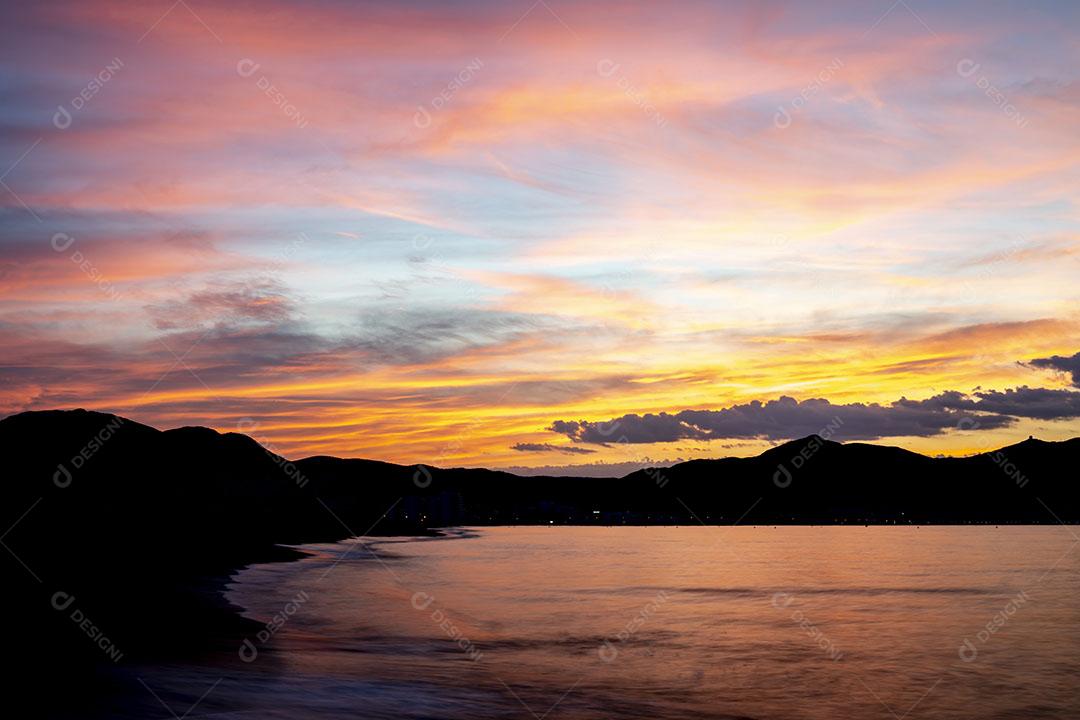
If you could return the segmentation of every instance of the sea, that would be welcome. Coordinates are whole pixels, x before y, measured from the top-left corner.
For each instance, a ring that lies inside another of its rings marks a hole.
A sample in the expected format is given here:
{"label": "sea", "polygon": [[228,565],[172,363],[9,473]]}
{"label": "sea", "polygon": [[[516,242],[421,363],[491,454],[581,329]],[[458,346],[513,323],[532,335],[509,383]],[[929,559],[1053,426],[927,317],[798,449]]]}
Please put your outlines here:
{"label": "sea", "polygon": [[695,527],[495,527],[446,529],[433,536],[354,539],[339,543],[300,546],[306,559],[250,566],[233,576],[226,597],[263,628],[235,648],[238,663],[149,667],[139,679],[156,697],[160,716],[233,718],[580,719],[590,718],[873,719],[1079,718],[1080,714],[1080,527],[1059,526]]}

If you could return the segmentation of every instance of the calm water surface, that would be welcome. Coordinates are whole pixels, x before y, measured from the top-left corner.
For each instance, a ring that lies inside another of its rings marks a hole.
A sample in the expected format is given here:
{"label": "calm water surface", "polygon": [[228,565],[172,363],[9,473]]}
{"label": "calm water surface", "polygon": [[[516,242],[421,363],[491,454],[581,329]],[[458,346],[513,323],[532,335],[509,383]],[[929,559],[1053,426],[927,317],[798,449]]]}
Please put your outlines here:
{"label": "calm water surface", "polygon": [[[285,621],[267,642],[252,638],[258,656],[227,674],[195,713],[291,718],[894,718],[1080,718],[1080,551],[1074,528],[1054,527],[607,528],[525,527],[449,531],[445,538],[393,538],[304,547],[315,556],[299,562],[256,566],[239,573],[229,597],[255,619]],[[191,695],[214,671],[174,669],[153,679],[160,684],[188,684]]]}

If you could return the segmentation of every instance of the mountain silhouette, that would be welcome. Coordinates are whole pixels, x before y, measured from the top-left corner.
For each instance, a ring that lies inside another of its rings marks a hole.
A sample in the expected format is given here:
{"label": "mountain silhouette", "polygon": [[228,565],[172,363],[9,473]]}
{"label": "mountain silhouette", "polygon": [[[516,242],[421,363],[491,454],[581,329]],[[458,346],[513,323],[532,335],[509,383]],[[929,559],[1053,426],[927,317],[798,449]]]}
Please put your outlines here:
{"label": "mountain silhouette", "polygon": [[[227,606],[219,593],[229,572],[249,563],[297,556],[281,544],[324,542],[365,534],[419,534],[450,525],[559,524],[734,524],[1052,523],[1080,521],[1076,468],[1080,466],[1080,438],[1059,442],[1027,441],[964,458],[932,458],[898,448],[861,443],[840,444],[815,435],[782,444],[755,457],[689,461],[671,467],[643,469],[620,478],[526,477],[485,469],[451,469],[319,456],[289,462],[245,435],[192,427],[163,431],[110,414],[75,410],[20,413],[0,420],[0,447],[6,471],[0,490],[5,584],[3,606],[10,628],[7,638],[24,660],[12,679],[28,692],[42,692],[42,678],[83,678],[100,686],[100,667],[113,667],[83,629],[55,607],[69,597],[132,663],[165,654],[217,652],[232,657],[241,638],[257,629]],[[43,645],[60,651],[41,654]]]}

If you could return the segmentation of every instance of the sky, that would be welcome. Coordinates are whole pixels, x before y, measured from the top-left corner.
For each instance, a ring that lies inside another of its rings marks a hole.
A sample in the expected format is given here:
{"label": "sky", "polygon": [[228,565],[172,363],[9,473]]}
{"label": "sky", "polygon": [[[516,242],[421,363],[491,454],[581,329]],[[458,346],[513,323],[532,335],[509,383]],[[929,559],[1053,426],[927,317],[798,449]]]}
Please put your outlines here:
{"label": "sky", "polygon": [[290,459],[323,453],[410,463],[602,474],[693,458],[756,454],[776,443],[828,429],[833,439],[898,445],[929,454],[963,455],[1035,436],[1051,440],[1080,435],[1080,6],[1073,2],[598,2],[538,1],[258,2],[80,0],[0,4],[0,413],[79,407],[114,412],[160,428],[199,425],[246,433]]}

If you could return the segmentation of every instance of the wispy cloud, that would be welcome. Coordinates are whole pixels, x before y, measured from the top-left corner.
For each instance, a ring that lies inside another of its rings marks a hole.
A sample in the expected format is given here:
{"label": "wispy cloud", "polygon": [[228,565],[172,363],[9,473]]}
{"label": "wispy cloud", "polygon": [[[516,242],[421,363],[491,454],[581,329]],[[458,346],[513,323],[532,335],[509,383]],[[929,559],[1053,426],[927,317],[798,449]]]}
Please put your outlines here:
{"label": "wispy cloud", "polygon": [[1058,356],[1057,355],[1047,358],[1039,358],[1028,361],[1028,365],[1034,368],[1054,370],[1070,376],[1072,385],[1076,387],[1080,388],[1080,351],[1070,357]]}
{"label": "wispy cloud", "polygon": [[518,452],[555,452],[567,454],[591,454],[597,452],[591,449],[572,446],[560,445],[555,445],[547,443],[517,443],[510,447]]}
{"label": "wispy cloud", "polygon": [[[1076,434],[1069,395],[1033,387],[1032,370],[1063,373],[1076,388],[1077,193],[1080,51],[1073,35],[1080,8],[957,4],[920,8],[920,19],[847,0],[821,7],[780,2],[565,3],[552,15],[489,0],[439,5],[425,0],[246,4],[200,0],[194,14],[108,0],[63,1],[2,11],[0,48],[0,343],[4,348],[0,410],[95,404],[165,426],[201,421],[227,430],[249,415],[283,452],[357,454],[411,462],[442,456],[461,464],[556,463],[570,445],[550,444],[552,418],[568,423],[563,435],[595,438],[599,418],[621,419],[640,439],[713,437],[745,419],[746,454],[771,442],[769,415],[810,433],[822,413],[838,412],[869,435],[913,431],[923,451],[962,451],[968,441],[947,424],[964,411],[986,416],[980,433],[1004,440],[1021,433]],[[957,387],[974,407],[896,404],[902,396],[925,403]],[[596,443],[589,459],[619,464],[626,458]],[[707,455],[716,442],[701,442],[686,454]]]}

